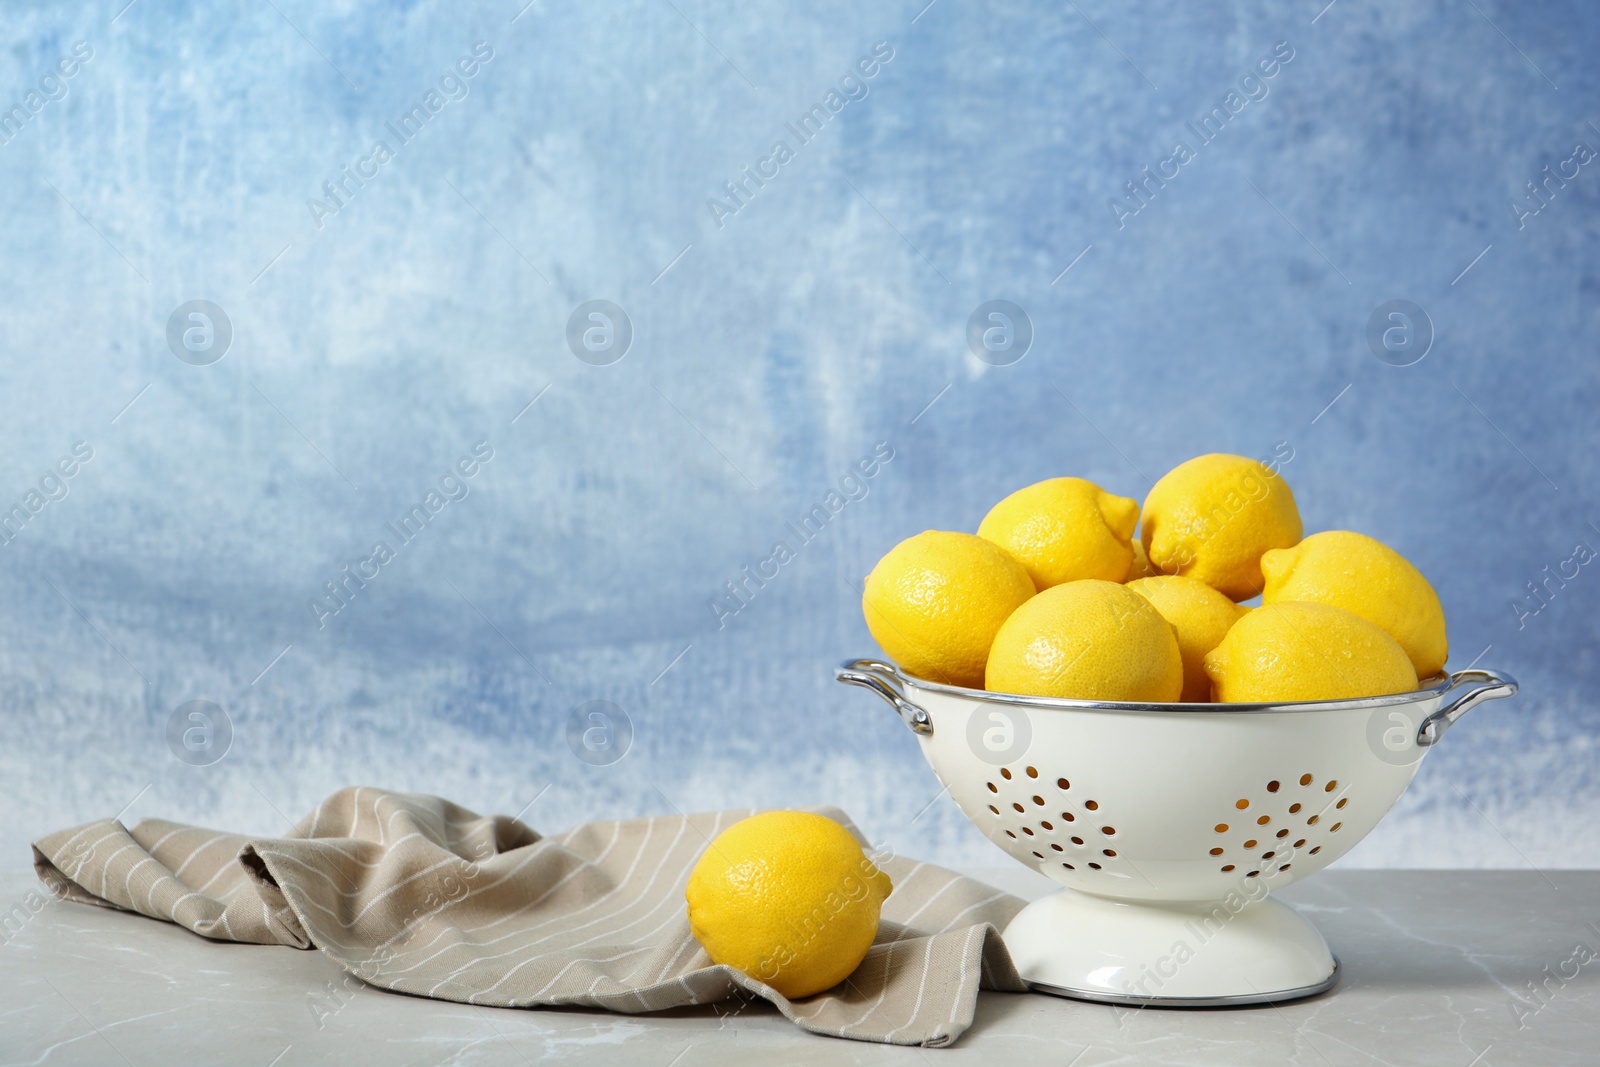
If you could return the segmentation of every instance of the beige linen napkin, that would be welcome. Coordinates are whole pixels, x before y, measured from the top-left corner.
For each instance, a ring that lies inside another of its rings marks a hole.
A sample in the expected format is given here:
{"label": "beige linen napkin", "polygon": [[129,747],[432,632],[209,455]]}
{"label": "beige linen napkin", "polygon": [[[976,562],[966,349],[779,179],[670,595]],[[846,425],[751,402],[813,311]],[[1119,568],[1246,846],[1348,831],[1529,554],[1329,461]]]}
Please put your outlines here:
{"label": "beige linen napkin", "polygon": [[[175,923],[210,939],[318,948],[362,980],[381,988],[457,1002],[504,1007],[579,1005],[636,1013],[715,1001],[746,991],[769,1001],[802,1029],[865,1041],[934,1047],[951,1044],[972,1022],[978,989],[1025,991],[998,933],[1024,902],[946,869],[896,856],[873,857],[894,881],[875,945],[845,984],[793,1002],[757,980],[711,961],[690,932],[683,892],[691,868],[712,837],[753,810],[584,824],[549,838],[506,816],[483,817],[440,798],[357,786],[335,793],[283,838],[253,838],[147,818],[131,830],[109,819],[48,835],[33,844],[38,876],[62,899],[127,910]],[[827,814],[862,836],[838,809],[822,809]]]}

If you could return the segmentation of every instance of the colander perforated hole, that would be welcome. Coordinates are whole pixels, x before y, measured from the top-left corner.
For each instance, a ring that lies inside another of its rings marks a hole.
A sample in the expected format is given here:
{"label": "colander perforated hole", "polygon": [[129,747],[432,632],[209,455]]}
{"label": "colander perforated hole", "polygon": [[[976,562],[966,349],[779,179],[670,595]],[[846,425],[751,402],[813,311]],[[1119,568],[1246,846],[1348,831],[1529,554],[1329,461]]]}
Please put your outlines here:
{"label": "colander perforated hole", "polygon": [[1314,855],[1318,853],[1322,850],[1322,846],[1316,846],[1311,849],[1309,854]]}
{"label": "colander perforated hole", "polygon": [[1102,833],[1107,836],[1114,836],[1116,833],[1116,828],[1108,825],[1101,828]]}
{"label": "colander perforated hole", "polygon": [[1012,775],[1008,768],[1001,768],[1000,773],[1005,780],[1012,780]]}
{"label": "colander perforated hole", "polygon": [[1042,853],[1035,851],[1031,853],[1038,859],[1044,859]]}
{"label": "colander perforated hole", "polygon": [[1052,843],[1050,847],[1055,851],[1060,852],[1064,852],[1064,847],[1056,843]]}
{"label": "colander perforated hole", "polygon": [[1118,854],[1114,850],[1108,849],[1101,850],[1105,856],[1110,857],[1114,857]]}
{"label": "colander perforated hole", "polygon": [[1065,791],[1070,789],[1070,782],[1064,778],[1059,778],[1057,781],[1058,788]]}
{"label": "colander perforated hole", "polygon": [[997,816],[1001,814],[997,807],[993,805],[989,805],[989,809]]}
{"label": "colander perforated hole", "polygon": [[1071,839],[1073,844],[1081,846],[1085,843],[1083,839],[1074,835]]}
{"label": "colander perforated hole", "polygon": [[1224,849],[1220,847],[1215,847],[1210,850],[1210,854],[1213,856],[1219,856],[1224,853]]}
{"label": "colander perforated hole", "polygon": [[1017,835],[1009,829],[1005,831],[1008,837],[1015,839]]}
{"label": "colander perforated hole", "polygon": [[1214,827],[1215,833],[1224,833],[1228,832],[1229,828],[1228,824],[1224,823],[1219,823]]}
{"label": "colander perforated hole", "polygon": [[1336,779],[1328,782],[1324,788],[1326,792],[1333,792],[1337,787],[1338,783]]}
{"label": "colander perforated hole", "polygon": [[1261,874],[1259,870],[1254,870],[1247,873],[1246,877],[1257,877]]}
{"label": "colander perforated hole", "polygon": [[1267,788],[1268,792],[1277,792],[1280,788],[1280,781],[1274,780],[1268,783]]}
{"label": "colander perforated hole", "polygon": [[1039,774],[1038,770],[1032,766],[1027,766],[1025,769],[1027,776],[1031,778],[1037,778]]}
{"label": "colander perforated hole", "polygon": [[1294,803],[1288,809],[1291,814],[1298,813],[1302,808],[1302,804],[1298,803]]}
{"label": "colander perforated hole", "polygon": [[1044,799],[1040,796],[1035,795],[1032,799],[1035,805],[1042,807],[1045,803]]}
{"label": "colander perforated hole", "polygon": [[1339,800],[1335,807],[1338,809],[1343,809],[1347,805],[1349,797],[1347,797]]}
{"label": "colander perforated hole", "polygon": [[1303,787],[1308,786],[1313,782],[1313,776],[1308,773],[1307,774],[1303,774],[1299,780],[1299,784]]}
{"label": "colander perforated hole", "polygon": [[1256,847],[1259,841],[1251,839],[1244,842],[1244,848],[1248,849],[1252,849]]}
{"label": "colander perforated hole", "polygon": [[1276,837],[1281,839],[1287,837],[1290,831],[1286,828],[1277,832]]}
{"label": "colander perforated hole", "polygon": [[1053,824],[1047,821],[1041,821],[1041,827],[1047,831],[1053,831]]}
{"label": "colander perforated hole", "polygon": [[1031,828],[1027,827],[1023,827],[1022,832],[1030,837],[1035,836],[1034,832]]}
{"label": "colander perforated hole", "polygon": [[1250,805],[1250,800],[1242,798],[1237,801],[1235,805],[1237,809],[1242,810],[1247,809]]}
{"label": "colander perforated hole", "polygon": [[1287,863],[1279,867],[1279,871],[1281,872],[1289,870],[1292,865]]}
{"label": "colander perforated hole", "polygon": [[1062,812],[1061,815],[1062,819],[1067,822],[1071,822],[1075,821],[1075,816],[1069,812]]}
{"label": "colander perforated hole", "polygon": [[1306,843],[1306,839],[1302,838],[1295,841],[1293,847],[1297,849],[1304,846],[1307,842]]}
{"label": "colander perforated hole", "polygon": [[1090,862],[1087,866],[1092,869],[1097,870],[1103,869],[1101,865],[1094,862]]}
{"label": "colander perforated hole", "polygon": [[1069,870],[1075,870],[1076,868],[1072,864],[1067,862],[1063,862],[1062,867]]}
{"label": "colander perforated hole", "polygon": [[1276,855],[1275,851],[1269,851],[1264,853],[1261,858],[1264,860],[1268,860],[1272,859]]}
{"label": "colander perforated hole", "polygon": [[993,793],[998,793],[998,789],[994,782],[987,782],[986,784],[989,790]]}
{"label": "colander perforated hole", "polygon": [[1016,812],[1021,813],[1025,812],[1025,808],[1019,803],[1014,802],[1012,806]]}
{"label": "colander perforated hole", "polygon": [[1270,816],[1262,815],[1256,820],[1258,825],[1267,825],[1270,821]]}
{"label": "colander perforated hole", "polygon": [[1231,864],[1221,866],[1220,870],[1225,873],[1230,872],[1236,869],[1235,865]]}
{"label": "colander perforated hole", "polygon": [[1307,825],[1315,825],[1319,821],[1320,817],[1319,815],[1311,815],[1307,820]]}
{"label": "colander perforated hole", "polygon": [[1342,827],[1342,822],[1340,823],[1336,823],[1330,828],[1330,832],[1336,832]]}
{"label": "colander perforated hole", "polygon": [[1092,811],[1098,810],[1099,804],[1093,800],[1086,800],[1084,805],[1087,810]]}

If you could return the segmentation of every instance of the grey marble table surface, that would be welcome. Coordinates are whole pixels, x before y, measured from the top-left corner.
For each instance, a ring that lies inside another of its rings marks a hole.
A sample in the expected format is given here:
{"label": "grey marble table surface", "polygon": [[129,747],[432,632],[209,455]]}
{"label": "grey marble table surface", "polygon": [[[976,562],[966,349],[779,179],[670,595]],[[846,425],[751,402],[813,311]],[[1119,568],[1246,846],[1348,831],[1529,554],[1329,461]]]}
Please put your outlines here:
{"label": "grey marble table surface", "polygon": [[[1207,1011],[1134,1010],[1033,995],[982,993],[975,1024],[952,1049],[926,1050],[864,1044],[803,1034],[764,1003],[728,1003],[638,1017],[589,1011],[487,1009],[401,996],[342,981],[342,971],[316,951],[215,943],[151,919],[51,900],[27,870],[0,871],[4,943],[0,945],[0,1064],[226,1064],[238,1067],[293,1067],[300,1064],[473,1065],[577,1062],[664,1067],[709,1063],[918,1065],[1003,1062],[1080,1067],[1117,1063],[1183,1064],[1440,1065],[1447,1067],[1600,1064],[1600,872],[1328,871],[1281,894],[1315,921],[1343,962],[1343,982],[1329,994],[1284,1005]],[[970,872],[1030,899],[1051,887],[1021,867]]]}

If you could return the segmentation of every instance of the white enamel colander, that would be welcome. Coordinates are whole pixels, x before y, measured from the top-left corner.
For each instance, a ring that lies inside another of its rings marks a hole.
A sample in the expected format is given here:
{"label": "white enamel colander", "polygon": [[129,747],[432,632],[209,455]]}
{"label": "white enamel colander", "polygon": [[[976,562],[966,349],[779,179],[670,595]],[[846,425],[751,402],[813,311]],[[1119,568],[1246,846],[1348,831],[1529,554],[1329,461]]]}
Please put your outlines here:
{"label": "white enamel colander", "polygon": [[1039,990],[1087,999],[1169,1006],[1212,1006],[1281,1000],[1321,992],[1337,982],[1339,965],[1312,924],[1268,893],[1316,872],[1349,851],[1387,813],[1412,779],[1424,754],[1464,712],[1484,700],[1513,695],[1518,684],[1507,675],[1482,669],[1435,677],[1415,692],[1355,700],[1275,704],[1148,704],[1082,701],[994,693],[927,682],[882,661],[858,658],[836,669],[838,681],[871,689],[893,706],[918,738],[923,755],[966,816],[1009,855],[1064,887],[1024,908],[1003,934],[1022,976]]}

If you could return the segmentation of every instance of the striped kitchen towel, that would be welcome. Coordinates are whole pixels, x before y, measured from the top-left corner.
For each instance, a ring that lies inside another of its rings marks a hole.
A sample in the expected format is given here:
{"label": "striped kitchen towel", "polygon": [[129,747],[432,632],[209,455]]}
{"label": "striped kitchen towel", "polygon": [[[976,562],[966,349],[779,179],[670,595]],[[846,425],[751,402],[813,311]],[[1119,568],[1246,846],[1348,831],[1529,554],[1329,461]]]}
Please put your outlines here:
{"label": "striped kitchen towel", "polygon": [[[440,798],[357,786],[333,794],[284,837],[260,839],[147,818],[131,830],[110,819],[51,834],[34,843],[34,867],[47,886],[63,899],[137,912],[218,940],[318,948],[360,979],[379,988],[457,1002],[504,1007],[579,1005],[635,1013],[717,1001],[744,993],[766,999],[805,1031],[859,1040],[936,1047],[952,1043],[972,1023],[978,990],[1026,991],[998,934],[1024,902],[948,870],[897,856],[872,855],[894,882],[874,946],[849,980],[824,993],[793,1002],[760,981],[711,961],[690,932],[683,894],[689,871],[712,837],[753,810],[587,823],[548,838],[507,816],[482,817]],[[836,809],[821,809],[857,834],[848,817]]]}

